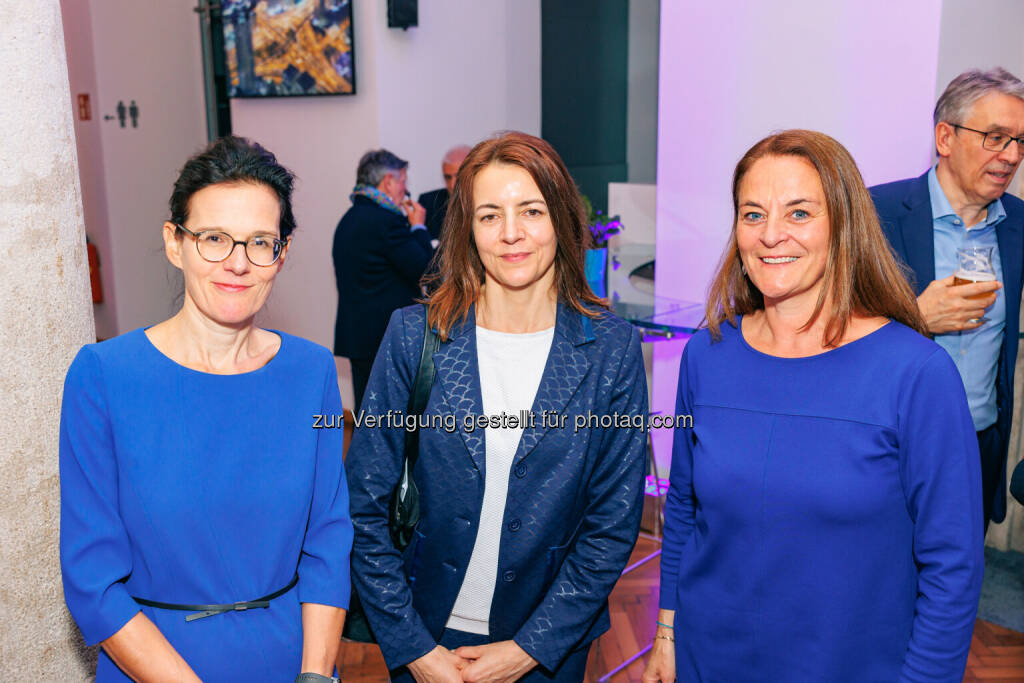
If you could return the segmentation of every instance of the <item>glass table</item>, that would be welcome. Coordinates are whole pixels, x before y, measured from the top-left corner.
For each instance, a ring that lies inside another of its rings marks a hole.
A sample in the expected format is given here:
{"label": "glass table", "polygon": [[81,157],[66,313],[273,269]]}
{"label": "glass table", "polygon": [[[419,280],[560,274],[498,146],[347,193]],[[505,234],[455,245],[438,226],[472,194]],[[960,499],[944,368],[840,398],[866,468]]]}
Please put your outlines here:
{"label": "glass table", "polygon": [[611,246],[607,251],[600,289],[606,292],[614,313],[635,326],[647,337],[672,338],[676,336],[688,336],[694,333],[703,319],[704,311],[703,304],[670,297],[654,296],[656,266],[654,244],[625,244]]}
{"label": "glass table", "polygon": [[650,295],[650,303],[638,303],[616,300],[613,291],[612,310],[615,314],[639,328],[643,334],[670,339],[676,336],[688,336],[695,333],[704,317],[704,304]]}

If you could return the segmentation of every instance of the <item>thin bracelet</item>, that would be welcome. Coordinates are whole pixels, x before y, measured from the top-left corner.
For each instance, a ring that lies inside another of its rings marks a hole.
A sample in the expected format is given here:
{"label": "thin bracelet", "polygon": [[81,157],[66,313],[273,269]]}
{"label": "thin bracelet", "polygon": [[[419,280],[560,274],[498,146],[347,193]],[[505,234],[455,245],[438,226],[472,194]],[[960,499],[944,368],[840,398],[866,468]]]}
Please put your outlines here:
{"label": "thin bracelet", "polygon": [[674,626],[658,621],[656,621],[656,625],[668,628],[674,630]]}
{"label": "thin bracelet", "polygon": [[663,639],[672,642],[674,642],[674,637],[666,635],[657,635],[653,638],[656,640],[659,639]]}

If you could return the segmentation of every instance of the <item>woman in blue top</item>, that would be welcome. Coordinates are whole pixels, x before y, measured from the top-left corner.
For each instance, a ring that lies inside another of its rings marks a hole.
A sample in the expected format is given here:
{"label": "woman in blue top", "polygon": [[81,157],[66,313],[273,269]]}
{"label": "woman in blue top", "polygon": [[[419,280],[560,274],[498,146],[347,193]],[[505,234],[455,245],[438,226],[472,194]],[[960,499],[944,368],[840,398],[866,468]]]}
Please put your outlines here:
{"label": "woman in blue top", "polygon": [[284,262],[294,224],[290,201],[293,177],[267,150],[238,137],[219,140],[186,163],[174,187],[163,235],[167,258],[184,273],[185,292],[182,309],[168,321],[81,349],[69,370],[64,390],[60,438],[61,512],[61,560],[66,601],[88,644],[102,644],[96,680],[270,681],[331,679],[349,595],[349,552],[352,534],[342,460],[342,431],[311,429],[315,415],[342,413],[333,357],[326,349],[288,335],[255,327],[254,320]]}
{"label": "woman in blue top", "polygon": [[918,333],[925,329],[909,287],[889,251],[870,198],[852,158],[838,142],[818,132],[792,130],[760,140],[738,163],[733,182],[735,222],[722,265],[712,284],[707,309],[708,328],[691,338],[681,360],[677,413],[693,415],[693,428],[676,431],[662,555],[659,625],[644,681],[663,681],[960,681],[965,667],[983,572],[980,486],[977,443],[959,374],[944,350]]}
{"label": "woman in blue top", "polygon": [[[426,318],[443,341],[432,357],[436,373],[422,417],[414,479],[419,491],[420,518],[411,543],[401,554],[390,540],[388,508],[403,465],[404,432],[400,425],[356,429],[347,459],[354,529],[353,577],[369,621],[396,683],[478,682],[581,683],[591,643],[609,627],[607,600],[636,542],[642,508],[647,394],[638,332],[606,310],[584,280],[584,252],[590,238],[578,191],[562,160],[547,142],[524,133],[510,132],[476,145],[460,167],[440,246],[440,283],[429,303],[395,310],[371,373],[363,411],[386,418],[406,411],[423,346]],[[640,419],[638,428],[612,428],[606,423],[613,416]],[[481,416],[496,417],[498,422],[477,423]]]}

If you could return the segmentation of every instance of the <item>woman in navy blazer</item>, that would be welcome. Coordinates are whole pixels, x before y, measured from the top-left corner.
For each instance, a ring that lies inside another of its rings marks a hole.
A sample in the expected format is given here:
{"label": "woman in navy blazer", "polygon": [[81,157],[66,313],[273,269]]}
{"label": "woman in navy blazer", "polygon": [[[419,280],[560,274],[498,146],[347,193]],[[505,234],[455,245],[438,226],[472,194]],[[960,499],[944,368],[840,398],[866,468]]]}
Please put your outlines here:
{"label": "woman in navy blazer", "polygon": [[[607,598],[629,557],[637,535],[642,507],[645,429],[606,426],[615,414],[643,423],[647,410],[646,382],[637,331],[609,313],[585,283],[583,261],[589,236],[578,192],[564,164],[546,141],[521,133],[510,133],[478,144],[460,168],[441,247],[439,285],[427,306],[410,306],[394,313],[372,371],[363,408],[366,415],[392,416],[392,427],[358,428],[346,463],[354,527],[353,579],[394,681],[582,680],[590,643],[609,627]],[[424,314],[443,342],[433,358],[437,374],[422,418],[414,477],[420,493],[421,519],[408,549],[397,552],[388,533],[388,505],[403,462],[404,430],[393,426],[407,406],[425,335]],[[480,427],[478,416],[500,414],[509,416],[504,425]]]}

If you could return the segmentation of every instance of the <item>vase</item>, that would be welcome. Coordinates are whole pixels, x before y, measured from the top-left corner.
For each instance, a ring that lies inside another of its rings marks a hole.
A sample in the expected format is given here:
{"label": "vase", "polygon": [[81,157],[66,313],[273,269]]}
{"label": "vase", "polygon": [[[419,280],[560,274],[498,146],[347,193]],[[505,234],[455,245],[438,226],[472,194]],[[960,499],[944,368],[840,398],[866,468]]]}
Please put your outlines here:
{"label": "vase", "polygon": [[608,251],[607,247],[588,249],[585,254],[585,277],[594,294],[602,298],[607,297],[607,263]]}

